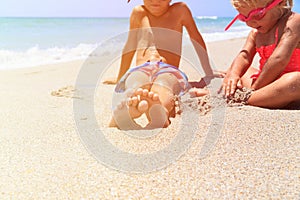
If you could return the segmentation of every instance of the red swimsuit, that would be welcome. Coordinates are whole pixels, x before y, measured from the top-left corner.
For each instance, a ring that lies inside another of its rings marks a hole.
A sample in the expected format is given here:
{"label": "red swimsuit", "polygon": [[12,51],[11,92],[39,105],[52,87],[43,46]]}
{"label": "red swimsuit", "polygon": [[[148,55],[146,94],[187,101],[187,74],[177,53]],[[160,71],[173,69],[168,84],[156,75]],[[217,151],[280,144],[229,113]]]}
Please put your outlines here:
{"label": "red swimsuit", "polygon": [[[260,56],[261,57],[259,63],[260,61],[259,71],[251,76],[251,78],[257,79],[261,72],[265,64],[268,59],[272,54],[277,45],[278,41],[278,28],[276,29],[275,38],[275,43],[267,46],[262,46],[256,49]],[[282,73],[279,75],[281,76],[286,73],[298,71],[300,71],[300,49],[296,48],[293,52],[289,62]]]}

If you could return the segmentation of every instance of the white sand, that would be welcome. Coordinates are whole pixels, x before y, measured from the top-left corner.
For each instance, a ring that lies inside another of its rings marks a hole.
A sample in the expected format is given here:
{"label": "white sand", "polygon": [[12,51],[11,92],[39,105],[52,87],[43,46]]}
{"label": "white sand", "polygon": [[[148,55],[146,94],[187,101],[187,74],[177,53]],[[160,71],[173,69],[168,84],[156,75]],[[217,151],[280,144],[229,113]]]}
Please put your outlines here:
{"label": "white sand", "polygon": [[[75,100],[84,102],[84,91],[75,91],[75,81],[83,62],[67,63],[24,69],[0,72],[0,110],[0,153],[0,199],[159,199],[299,199],[300,184],[299,167],[300,122],[300,110],[271,110],[247,106],[243,107],[222,108],[215,112],[211,112],[204,116],[197,115],[193,116],[177,117],[168,128],[155,132],[156,136],[143,140],[130,137],[120,130],[106,127],[111,115],[110,105],[114,86],[100,84],[95,95],[95,110],[98,127],[115,146],[128,152],[139,153],[153,153],[169,145],[173,138],[182,131],[180,127],[192,134],[186,137],[194,137],[190,146],[179,159],[162,169],[154,172],[141,174],[126,173],[107,167],[99,162],[94,157],[81,141],[78,132],[84,132],[76,126],[74,117],[82,121],[83,126],[88,130],[90,117],[74,113],[73,104]],[[208,44],[208,48],[215,64],[220,69],[226,69],[229,65],[243,43],[241,39],[237,39]],[[210,127],[217,128],[211,132],[213,148],[201,158],[201,154]],[[192,73],[186,68],[188,76]],[[113,76],[116,72],[107,72]],[[220,114],[224,113],[224,120]],[[74,93],[79,96],[72,97]]]}

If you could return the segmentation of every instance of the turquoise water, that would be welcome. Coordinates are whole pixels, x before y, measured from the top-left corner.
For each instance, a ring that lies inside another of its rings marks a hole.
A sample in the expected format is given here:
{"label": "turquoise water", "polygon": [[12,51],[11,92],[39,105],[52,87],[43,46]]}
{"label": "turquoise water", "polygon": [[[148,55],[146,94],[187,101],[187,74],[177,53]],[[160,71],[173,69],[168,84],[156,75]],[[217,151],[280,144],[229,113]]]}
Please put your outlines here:
{"label": "turquoise water", "polygon": [[127,30],[128,19],[93,18],[0,18],[0,39],[1,37],[0,49],[13,50],[25,50],[37,46],[41,48],[60,47],[74,47],[81,43],[88,44],[92,44],[97,43],[109,36],[122,30]]}
{"label": "turquoise water", "polygon": [[[117,37],[120,34],[125,34],[129,27],[129,18],[0,18],[0,69],[7,69],[38,65],[69,60],[74,60],[84,58],[100,44],[108,40],[113,37]],[[237,22],[228,32],[224,32],[224,28],[232,18],[212,17],[195,17],[196,23],[206,42],[214,41],[246,36],[249,30],[243,23]],[[184,33],[186,37],[188,35]]]}

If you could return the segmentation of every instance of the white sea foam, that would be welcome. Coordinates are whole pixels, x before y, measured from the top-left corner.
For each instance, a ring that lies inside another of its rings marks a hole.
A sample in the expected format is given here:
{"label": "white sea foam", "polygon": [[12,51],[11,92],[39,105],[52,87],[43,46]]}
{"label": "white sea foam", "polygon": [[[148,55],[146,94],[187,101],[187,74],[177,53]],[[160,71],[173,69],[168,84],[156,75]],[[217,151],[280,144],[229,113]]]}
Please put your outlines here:
{"label": "white sea foam", "polygon": [[57,47],[45,49],[42,49],[37,46],[32,47],[24,51],[0,50],[0,69],[11,69],[36,66],[50,64],[63,62],[83,59],[87,58],[90,53],[97,47],[97,44],[80,44],[73,48],[61,48]]}
{"label": "white sea foam", "polygon": [[[64,62],[85,59],[101,44],[80,44],[75,47],[70,48],[68,47],[63,47],[41,48],[37,45],[23,51],[10,50],[6,50],[0,49],[0,70],[12,69],[37,66]],[[203,38],[207,42],[220,41],[229,39],[242,37],[246,37],[249,31],[247,30],[240,31],[226,32],[202,33]],[[105,48],[107,52],[113,52],[119,50],[121,55],[122,46],[119,41],[117,45],[116,42],[111,41],[111,45],[107,44],[102,48]],[[188,34],[184,32],[184,36],[183,45],[189,40]],[[118,47],[118,49],[115,48]]]}
{"label": "white sea foam", "polygon": [[207,34],[205,33],[202,34],[204,39],[206,42],[210,42],[226,40],[236,38],[240,38],[245,37],[247,36],[249,32],[248,30],[243,30],[245,31],[235,32],[225,32],[227,33],[219,32]]}
{"label": "white sea foam", "polygon": [[216,20],[219,18],[216,16],[198,16],[195,18],[200,19],[209,19]]}
{"label": "white sea foam", "polygon": [[[127,38],[127,34],[129,18],[75,18],[0,18],[0,24],[5,24],[5,28],[0,33],[0,70],[29,67],[69,61],[87,58],[90,53],[98,47],[105,50],[104,54],[107,53],[122,53],[122,48]],[[200,16],[196,18],[196,23],[206,42],[230,39],[240,37],[245,37],[249,31],[244,23],[237,22],[226,33],[224,29],[231,19],[222,17],[212,16]],[[183,42],[190,40],[185,30]]]}

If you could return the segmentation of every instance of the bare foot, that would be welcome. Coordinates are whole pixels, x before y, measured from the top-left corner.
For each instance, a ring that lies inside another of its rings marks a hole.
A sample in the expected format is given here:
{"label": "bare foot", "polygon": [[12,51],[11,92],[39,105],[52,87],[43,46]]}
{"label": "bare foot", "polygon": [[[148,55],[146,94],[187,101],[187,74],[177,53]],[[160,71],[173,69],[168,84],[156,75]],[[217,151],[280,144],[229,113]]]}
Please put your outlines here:
{"label": "bare foot", "polygon": [[193,97],[199,97],[207,95],[209,92],[208,90],[200,88],[191,88],[189,91],[190,96]]}
{"label": "bare foot", "polygon": [[135,95],[136,95],[140,96],[141,102],[143,101],[147,101],[148,105],[148,109],[147,110],[146,115],[149,121],[149,124],[145,127],[148,128],[160,128],[169,126],[170,123],[169,118],[169,114],[166,108],[162,106],[162,105],[159,99],[159,95],[153,92],[146,89],[144,89],[140,88],[136,90]]}
{"label": "bare foot", "polygon": [[149,124],[145,128],[147,129],[167,127],[170,123],[169,118],[169,114],[166,108],[161,105],[158,94],[155,93],[146,89],[139,88],[132,93],[130,98],[129,96],[126,100],[121,101],[121,103],[117,105],[117,108],[113,112],[113,117],[109,125],[111,127],[117,127],[122,130],[139,129],[143,128],[133,120],[139,118],[144,112],[149,120]]}
{"label": "bare foot", "polygon": [[139,96],[131,96],[133,97],[128,97],[127,100],[122,101],[113,112],[113,117],[109,125],[111,127],[118,127],[118,128],[126,130],[131,129],[139,129],[142,127],[136,123],[133,119],[140,117],[144,112],[148,110],[148,102],[144,100],[140,100]]}
{"label": "bare foot", "polygon": [[145,100],[141,100],[139,96],[132,96],[134,97],[129,97],[127,100],[127,105],[129,108],[129,112],[130,116],[134,119],[139,117],[148,110],[148,102]]}

